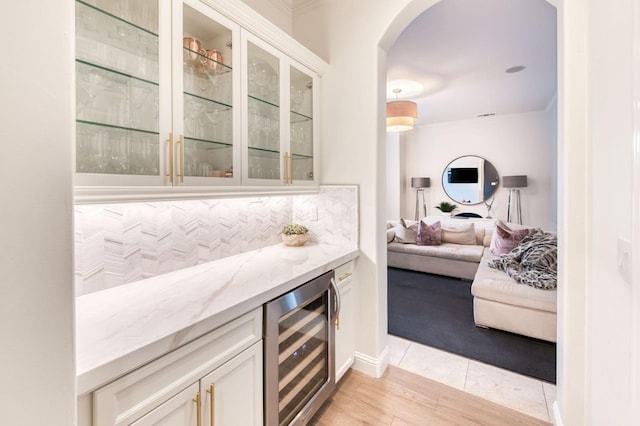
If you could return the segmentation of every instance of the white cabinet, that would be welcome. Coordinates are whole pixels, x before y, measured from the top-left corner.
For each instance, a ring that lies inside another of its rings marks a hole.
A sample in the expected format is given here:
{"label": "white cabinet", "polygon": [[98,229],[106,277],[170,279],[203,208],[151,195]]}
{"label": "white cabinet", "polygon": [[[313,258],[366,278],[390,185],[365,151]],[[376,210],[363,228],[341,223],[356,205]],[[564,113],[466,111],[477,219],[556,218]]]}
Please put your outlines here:
{"label": "white cabinet", "polygon": [[169,425],[173,426],[222,424],[227,425],[261,424],[263,416],[262,326],[262,309],[260,308],[235,320],[93,392],[93,426],[120,425]]}
{"label": "white cabinet", "polygon": [[239,183],[239,175],[234,180],[233,169],[240,162],[239,126],[239,91],[233,89],[239,85],[239,54],[230,49],[234,41],[239,45],[239,26],[197,0],[174,1],[142,0],[138,1],[76,0],[76,180],[79,185],[110,185],[119,186],[142,185],[191,185]]}
{"label": "white cabinet", "polygon": [[356,325],[355,320],[355,298],[354,261],[351,261],[335,269],[334,274],[335,280],[340,292],[340,311],[339,322],[336,328],[335,337],[335,367],[336,383],[345,374],[354,362],[355,348]]}
{"label": "white cabinet", "polygon": [[242,31],[242,44],[247,66],[243,68],[242,77],[243,98],[246,102],[246,107],[243,111],[243,122],[247,124],[243,128],[243,162],[246,166],[243,170],[243,181],[253,184],[280,185],[293,185],[318,184],[316,173],[317,167],[317,123],[314,119],[314,113],[317,109],[317,77],[312,71],[297,63],[249,32]]}
{"label": "white cabinet", "polygon": [[212,372],[199,381],[192,384],[136,421],[132,425],[138,426],[165,425],[169,426],[226,425],[262,425],[263,414],[262,407],[262,343],[258,342]]}
{"label": "white cabinet", "polygon": [[[76,184],[81,188],[96,188],[141,187],[164,187],[268,185],[318,185],[318,143],[319,75],[244,28],[235,9],[226,11],[224,3],[189,0],[142,0],[136,1],[76,0]],[[293,50],[300,49],[291,39]]]}

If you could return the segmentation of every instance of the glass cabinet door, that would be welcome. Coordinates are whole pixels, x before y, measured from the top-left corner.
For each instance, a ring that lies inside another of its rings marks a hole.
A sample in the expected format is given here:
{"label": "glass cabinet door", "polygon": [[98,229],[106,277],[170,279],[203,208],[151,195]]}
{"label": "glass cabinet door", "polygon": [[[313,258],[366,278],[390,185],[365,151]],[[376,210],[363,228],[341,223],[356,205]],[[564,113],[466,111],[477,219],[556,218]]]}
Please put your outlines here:
{"label": "glass cabinet door", "polygon": [[80,176],[79,183],[83,182],[82,176],[99,175],[124,175],[142,177],[157,183],[160,179],[159,126],[159,69],[158,4],[156,0],[117,1],[101,0],[76,0],[76,171]]}
{"label": "glass cabinet door", "polygon": [[[234,166],[239,160],[239,147],[234,144],[237,127],[235,118],[234,107],[238,99],[234,99],[234,76],[233,31],[232,24],[200,2],[185,2],[182,7],[182,33],[176,36],[180,53],[178,62],[174,60],[174,74],[182,76],[180,82],[175,85],[182,86],[181,94],[174,91],[174,130],[178,133],[177,148],[178,153],[176,172],[180,183],[195,184],[204,184],[235,183],[239,183],[239,175],[234,180]],[[208,178],[216,178],[216,183]]]}
{"label": "glass cabinet door", "polygon": [[313,77],[293,66],[290,66],[290,133],[289,137],[290,141],[291,163],[291,177],[296,184],[302,181],[314,181],[314,133],[313,110]]}
{"label": "glass cabinet door", "polygon": [[279,180],[283,176],[282,165],[287,165],[282,156],[281,101],[281,74],[280,69],[281,59],[250,40],[246,42],[246,56],[247,66],[245,79],[247,110],[245,135],[246,147],[244,167],[247,180],[256,180],[260,183],[273,184],[280,184]]}

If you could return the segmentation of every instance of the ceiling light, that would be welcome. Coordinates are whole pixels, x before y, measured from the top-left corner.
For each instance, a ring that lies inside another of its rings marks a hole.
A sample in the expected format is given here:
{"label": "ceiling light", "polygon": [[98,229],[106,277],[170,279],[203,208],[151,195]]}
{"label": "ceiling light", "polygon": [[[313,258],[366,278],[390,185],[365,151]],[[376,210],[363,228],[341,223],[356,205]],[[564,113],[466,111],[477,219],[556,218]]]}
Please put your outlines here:
{"label": "ceiling light", "polygon": [[387,117],[386,119],[387,131],[394,131],[398,132],[410,130],[414,128],[417,118],[417,105],[415,102],[403,100],[404,101],[397,100],[398,95],[401,91],[401,89],[394,89],[393,91],[396,95],[396,100],[394,101],[387,102]]}

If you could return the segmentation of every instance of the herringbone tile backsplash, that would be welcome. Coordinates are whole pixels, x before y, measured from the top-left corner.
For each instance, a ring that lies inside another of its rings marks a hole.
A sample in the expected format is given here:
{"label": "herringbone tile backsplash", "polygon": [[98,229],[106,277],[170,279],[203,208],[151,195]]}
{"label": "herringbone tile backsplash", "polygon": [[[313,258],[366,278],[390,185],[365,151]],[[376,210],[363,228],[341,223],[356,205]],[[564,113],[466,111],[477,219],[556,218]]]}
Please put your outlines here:
{"label": "herringbone tile backsplash", "polygon": [[358,229],[357,186],[322,186],[318,194],[187,201],[75,206],[75,275],[77,296],[140,280],[145,278],[280,243],[280,231],[287,223],[302,223],[310,229],[312,241],[329,244],[358,245]]}

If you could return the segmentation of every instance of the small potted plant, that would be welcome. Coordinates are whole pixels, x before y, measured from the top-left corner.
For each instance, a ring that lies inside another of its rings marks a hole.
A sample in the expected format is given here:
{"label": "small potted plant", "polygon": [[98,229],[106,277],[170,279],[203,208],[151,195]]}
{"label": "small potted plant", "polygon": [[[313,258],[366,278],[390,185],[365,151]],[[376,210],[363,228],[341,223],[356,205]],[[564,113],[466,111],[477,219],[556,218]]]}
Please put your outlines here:
{"label": "small potted plant", "polygon": [[453,211],[457,209],[457,205],[450,203],[446,201],[441,201],[440,203],[435,206],[435,208],[439,209],[445,216],[450,216]]}
{"label": "small potted plant", "polygon": [[297,224],[290,224],[283,227],[282,232],[282,239],[285,244],[289,246],[303,246],[308,240],[308,230],[305,226]]}

